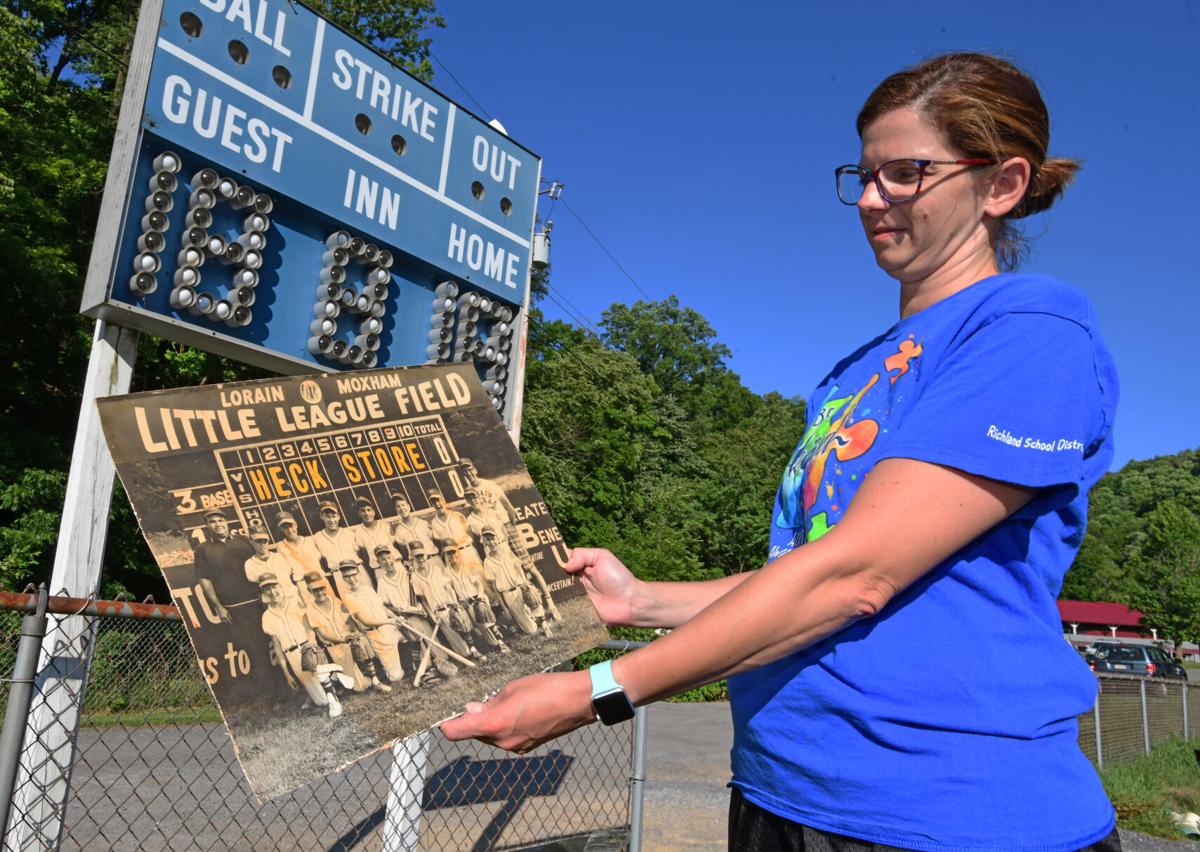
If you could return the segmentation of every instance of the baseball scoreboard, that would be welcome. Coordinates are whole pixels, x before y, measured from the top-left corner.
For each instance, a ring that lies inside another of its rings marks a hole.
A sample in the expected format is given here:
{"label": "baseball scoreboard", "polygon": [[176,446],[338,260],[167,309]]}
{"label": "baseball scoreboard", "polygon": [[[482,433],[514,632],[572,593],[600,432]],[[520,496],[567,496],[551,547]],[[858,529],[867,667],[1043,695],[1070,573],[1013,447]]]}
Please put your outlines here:
{"label": "baseball scoreboard", "polygon": [[494,405],[504,413],[521,348],[540,164],[536,155],[309,9],[288,0],[148,0],[144,5],[83,305],[87,314],[288,374],[461,361],[473,363]]}

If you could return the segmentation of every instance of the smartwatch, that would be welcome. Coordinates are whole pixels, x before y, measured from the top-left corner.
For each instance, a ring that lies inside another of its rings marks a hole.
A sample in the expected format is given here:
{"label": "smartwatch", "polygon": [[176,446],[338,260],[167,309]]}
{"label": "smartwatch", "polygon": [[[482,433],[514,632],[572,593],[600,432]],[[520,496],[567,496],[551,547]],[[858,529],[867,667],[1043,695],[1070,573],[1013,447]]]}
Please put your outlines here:
{"label": "smartwatch", "polygon": [[592,688],[591,697],[592,708],[603,725],[612,725],[631,720],[635,715],[635,709],[622,688],[612,675],[612,660],[590,666],[589,673]]}

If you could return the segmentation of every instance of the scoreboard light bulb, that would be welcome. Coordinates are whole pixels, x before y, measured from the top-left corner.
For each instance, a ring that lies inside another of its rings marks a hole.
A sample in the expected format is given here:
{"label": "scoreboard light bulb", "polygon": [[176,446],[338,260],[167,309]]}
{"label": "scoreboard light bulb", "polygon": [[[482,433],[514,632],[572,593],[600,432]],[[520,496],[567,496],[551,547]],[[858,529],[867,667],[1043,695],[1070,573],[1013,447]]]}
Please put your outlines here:
{"label": "scoreboard light bulb", "polygon": [[199,249],[204,247],[208,242],[208,234],[205,228],[194,226],[188,228],[184,236],[184,243],[193,247]]}
{"label": "scoreboard light bulb", "polygon": [[161,233],[157,231],[148,231],[139,236],[137,243],[138,250],[141,252],[147,252],[158,253],[165,247],[165,240]]}
{"label": "scoreboard light bulb", "polygon": [[328,249],[343,248],[349,244],[351,238],[348,232],[344,230],[340,230],[334,232],[327,237],[325,241],[325,245]]}
{"label": "scoreboard light bulb", "polygon": [[314,313],[315,317],[320,318],[336,319],[340,314],[341,306],[338,301],[330,301],[318,302],[314,307]]}
{"label": "scoreboard light bulb", "polygon": [[485,372],[485,378],[502,383],[507,377],[507,368],[500,366],[490,366]]}
{"label": "scoreboard light bulb", "polygon": [[362,255],[366,245],[363,239],[358,236],[351,236],[347,248],[351,255],[357,257]]}
{"label": "scoreboard light bulb", "polygon": [[342,305],[347,308],[351,308],[354,306],[357,299],[357,295],[353,289],[347,288],[342,291],[339,298]]}
{"label": "scoreboard light bulb", "polygon": [[503,352],[497,352],[495,359],[495,363],[502,365],[506,364],[508,360],[508,356]]}
{"label": "scoreboard light bulb", "polygon": [[455,327],[457,336],[464,338],[474,338],[478,328],[474,322],[467,321],[461,322]]}
{"label": "scoreboard light bulb", "polygon": [[149,231],[153,231],[164,232],[168,230],[170,225],[169,219],[163,211],[155,210],[147,212],[141,219],[140,224],[142,232]]}
{"label": "scoreboard light bulb", "polygon": [[379,336],[375,334],[366,334],[361,344],[365,350],[374,352],[378,350],[381,344],[381,340]]}
{"label": "scoreboard light bulb", "polygon": [[348,346],[346,342],[342,340],[335,340],[330,350],[330,354],[334,357],[340,360],[345,357]]}
{"label": "scoreboard light bulb", "polygon": [[234,309],[232,303],[224,298],[216,301],[213,307],[213,313],[216,318],[223,321],[229,319],[232,315]]}
{"label": "scoreboard light bulb", "polygon": [[252,249],[246,251],[241,262],[247,269],[256,270],[262,266],[263,258],[261,253]]}
{"label": "scoreboard light bulb", "polygon": [[172,172],[166,171],[157,171],[151,178],[149,182],[149,187],[150,191],[159,191],[172,192],[178,187],[178,180]]}
{"label": "scoreboard light bulb", "polygon": [[498,313],[498,318],[505,323],[511,323],[513,316],[513,311],[507,306],[502,306]]}
{"label": "scoreboard light bulb", "polygon": [[500,321],[494,324],[492,329],[495,334],[503,336],[511,333],[511,328],[506,321]]}
{"label": "scoreboard light bulb", "polygon": [[257,212],[265,215],[272,212],[274,204],[271,196],[261,193],[255,195],[254,204],[254,208]]}
{"label": "scoreboard light bulb", "polygon": [[207,228],[212,225],[213,217],[211,212],[208,208],[202,207],[192,207],[187,213],[185,219],[185,225],[188,227],[196,227]]}
{"label": "scoreboard light bulb", "polygon": [[458,296],[459,290],[457,283],[449,280],[441,283],[435,288],[435,296],[439,299],[454,299]]}
{"label": "scoreboard light bulb", "polygon": [[154,292],[157,287],[157,279],[155,275],[149,272],[139,272],[131,277],[129,283],[130,289],[135,293],[139,295],[147,295]]}
{"label": "scoreboard light bulb", "polygon": [[181,168],[182,162],[179,156],[175,152],[167,150],[156,156],[152,162],[152,166],[155,171],[165,171],[173,173],[177,173]]}
{"label": "scoreboard light bulb", "polygon": [[369,369],[375,367],[378,360],[377,352],[373,351],[367,351],[363,353],[362,366]]}
{"label": "scoreboard light bulb", "polygon": [[177,268],[173,275],[173,282],[176,287],[186,286],[187,287],[193,287],[199,283],[200,279],[200,275],[195,268],[185,267]]}
{"label": "scoreboard light bulb", "polygon": [[234,288],[230,294],[234,302],[241,306],[249,307],[253,305],[256,299],[256,295],[254,289],[250,287]]}
{"label": "scoreboard light bulb", "polygon": [[345,279],[346,274],[344,266],[336,266],[328,267],[322,267],[319,278],[322,284],[340,285]]}
{"label": "scoreboard light bulb", "polygon": [[232,327],[242,327],[247,325],[251,322],[252,316],[252,312],[248,306],[235,306],[232,316],[225,322]]}
{"label": "scoreboard light bulb", "polygon": [[381,319],[374,317],[370,317],[361,323],[360,328],[363,332],[370,334],[379,334],[382,330],[383,324]]}
{"label": "scoreboard light bulb", "polygon": [[222,256],[226,250],[227,243],[224,237],[218,234],[209,234],[205,246],[208,253],[214,256]]}
{"label": "scoreboard light bulb", "polygon": [[192,307],[196,301],[197,295],[196,291],[191,287],[183,286],[185,287],[176,287],[171,293],[169,297],[170,306],[177,311],[188,309]]}
{"label": "scoreboard light bulb", "polygon": [[232,199],[237,193],[239,188],[237,182],[230,178],[222,178],[215,188],[217,195],[223,199]]}
{"label": "scoreboard light bulb", "polygon": [[451,327],[454,323],[454,314],[437,312],[431,316],[430,324],[431,328]]}
{"label": "scoreboard light bulb", "polygon": [[256,193],[252,188],[246,185],[240,185],[231,200],[231,204],[234,209],[242,209],[247,208],[253,205]]}
{"label": "scoreboard light bulb", "polygon": [[168,192],[157,190],[150,193],[146,198],[144,206],[147,213],[154,211],[164,212],[168,212],[173,208],[174,202],[173,197]]}
{"label": "scoreboard light bulb", "polygon": [[323,283],[318,285],[316,292],[316,296],[318,300],[330,300],[335,301],[340,299],[341,293],[341,287],[335,283]]}
{"label": "scoreboard light bulb", "polygon": [[349,254],[344,247],[338,247],[327,249],[322,255],[322,264],[325,266],[346,266],[350,259]]}
{"label": "scoreboard light bulb", "polygon": [[194,268],[202,266],[205,258],[204,252],[192,246],[187,246],[180,250],[177,255],[177,265],[182,268]]}
{"label": "scoreboard light bulb", "polygon": [[488,362],[494,362],[498,354],[500,354],[494,346],[489,346],[484,343],[481,347],[481,355],[482,359]]}
{"label": "scoreboard light bulb", "polygon": [[490,314],[492,310],[493,304],[491,300],[485,297],[480,299],[478,307],[482,315],[483,314]]}
{"label": "scoreboard light bulb", "polygon": [[257,271],[243,268],[234,272],[232,279],[233,286],[244,288],[253,288],[259,283],[259,276]]}
{"label": "scoreboard light bulb", "polygon": [[455,353],[451,360],[464,363],[470,362],[472,359],[472,353],[464,351],[460,351]]}
{"label": "scoreboard light bulb", "polygon": [[364,260],[368,263],[374,263],[378,257],[379,249],[377,245],[370,243],[365,243],[362,254]]}
{"label": "scoreboard light bulb", "polygon": [[327,355],[333,346],[333,339],[328,335],[313,336],[308,340],[307,345],[308,351],[315,356]]}
{"label": "scoreboard light bulb", "polygon": [[375,285],[383,284],[385,285],[390,282],[391,274],[387,268],[377,266],[369,273],[368,280]]}
{"label": "scoreboard light bulb", "polygon": [[499,396],[493,396],[491,399],[493,406],[498,410],[502,409],[504,402],[503,398]]}
{"label": "scoreboard light bulb", "polygon": [[388,292],[388,287],[386,283],[375,283],[369,287],[370,298],[374,301],[380,301],[386,299]]}
{"label": "scoreboard light bulb", "polygon": [[352,364],[359,364],[361,363],[364,351],[362,347],[356,344],[348,347],[344,356],[347,361]]}
{"label": "scoreboard light bulb", "polygon": [[189,196],[189,208],[204,207],[202,208],[211,209],[216,205],[217,199],[216,194],[209,188],[202,187],[198,189],[193,190]]}
{"label": "scoreboard light bulb", "polygon": [[435,312],[442,313],[448,315],[454,310],[456,303],[453,298],[447,297],[435,299],[433,306]]}
{"label": "scoreboard light bulb", "polygon": [[449,353],[449,347],[444,343],[438,343],[427,346],[426,351],[427,358],[435,360],[441,360],[447,357]]}
{"label": "scoreboard light bulb", "polygon": [[189,310],[196,315],[207,315],[212,312],[215,301],[211,295],[203,293],[197,293],[194,301]]}
{"label": "scoreboard light bulb", "polygon": [[243,229],[246,231],[257,231],[264,232],[268,230],[270,226],[270,221],[268,217],[260,213],[255,212],[243,219]]}
{"label": "scoreboard light bulb", "polygon": [[195,190],[203,188],[210,189],[215,186],[221,180],[219,175],[213,168],[203,168],[195,173],[192,177],[190,183],[191,188]]}
{"label": "scoreboard light bulb", "polygon": [[220,259],[223,263],[230,264],[234,264],[242,262],[247,252],[244,246],[237,242],[229,242],[226,247],[224,254]]}
{"label": "scoreboard light bulb", "polygon": [[150,252],[143,252],[135,257],[134,262],[134,268],[136,272],[144,272],[153,274],[161,268],[161,262],[157,254]]}
{"label": "scoreboard light bulb", "polygon": [[427,338],[430,344],[443,343],[448,343],[452,336],[451,330],[445,327],[440,329],[431,329],[428,333]]}
{"label": "scoreboard light bulb", "polygon": [[381,249],[376,260],[378,266],[384,269],[390,269],[394,262],[394,256],[389,250]]}
{"label": "scoreboard light bulb", "polygon": [[360,313],[366,313],[371,308],[372,300],[366,295],[359,295],[355,302],[355,309]]}
{"label": "scoreboard light bulb", "polygon": [[246,248],[258,251],[260,251],[264,248],[266,240],[264,234],[260,232],[251,232],[243,234],[237,241]]}
{"label": "scoreboard light bulb", "polygon": [[505,336],[500,338],[496,345],[497,349],[501,352],[507,352],[511,347],[511,336]]}
{"label": "scoreboard light bulb", "polygon": [[381,319],[386,313],[387,307],[385,302],[381,301],[376,301],[370,305],[368,313],[374,318]]}
{"label": "scoreboard light bulb", "polygon": [[469,307],[464,310],[460,308],[459,315],[460,322],[465,321],[475,323],[479,321],[481,315],[479,309],[474,307]]}
{"label": "scoreboard light bulb", "polygon": [[310,332],[317,337],[323,335],[327,336],[331,335],[336,331],[337,325],[335,320],[327,318],[320,318],[313,320],[310,324]]}
{"label": "scoreboard light bulb", "polygon": [[477,308],[481,299],[476,293],[471,292],[461,294],[458,298],[458,306],[466,306],[470,308]]}

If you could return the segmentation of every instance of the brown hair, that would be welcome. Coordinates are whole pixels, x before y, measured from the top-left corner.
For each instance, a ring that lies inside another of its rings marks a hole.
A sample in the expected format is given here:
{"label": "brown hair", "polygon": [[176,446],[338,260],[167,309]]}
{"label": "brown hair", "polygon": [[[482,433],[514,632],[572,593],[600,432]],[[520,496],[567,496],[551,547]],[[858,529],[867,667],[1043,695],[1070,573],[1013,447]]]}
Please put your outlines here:
{"label": "brown hair", "polygon": [[1031,181],[1023,199],[1003,220],[996,236],[995,252],[1002,269],[1013,269],[1025,251],[1025,239],[1008,222],[1048,209],[1063,192],[1080,166],[1079,160],[1046,156],[1049,142],[1049,115],[1035,81],[1014,65],[995,56],[979,53],[952,53],[935,57],[887,77],[870,95],[858,115],[856,126],[861,139],[865,127],[886,112],[909,106],[927,117],[965,157],[991,158],[998,162],[1019,155],[1031,164]]}

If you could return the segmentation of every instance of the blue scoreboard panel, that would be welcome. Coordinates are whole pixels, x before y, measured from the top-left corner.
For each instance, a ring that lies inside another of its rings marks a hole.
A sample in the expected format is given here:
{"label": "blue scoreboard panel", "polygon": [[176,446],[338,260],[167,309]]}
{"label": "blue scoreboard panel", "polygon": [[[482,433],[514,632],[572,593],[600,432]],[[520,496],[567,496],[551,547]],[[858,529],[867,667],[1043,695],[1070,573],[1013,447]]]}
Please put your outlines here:
{"label": "blue scoreboard panel", "polygon": [[126,132],[118,131],[110,180],[124,180],[123,193],[108,186],[97,241],[115,236],[115,244],[95,252],[82,308],[85,313],[287,373],[471,360],[501,410],[519,352],[541,159],[310,10],[287,0],[146,0],[134,56],[122,117]]}

